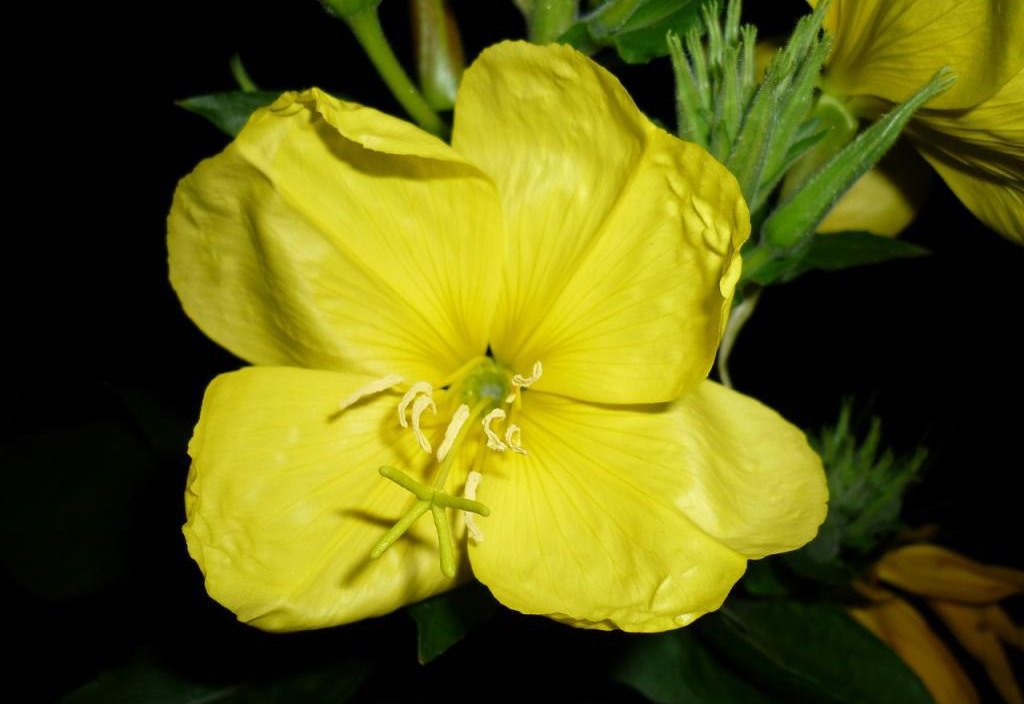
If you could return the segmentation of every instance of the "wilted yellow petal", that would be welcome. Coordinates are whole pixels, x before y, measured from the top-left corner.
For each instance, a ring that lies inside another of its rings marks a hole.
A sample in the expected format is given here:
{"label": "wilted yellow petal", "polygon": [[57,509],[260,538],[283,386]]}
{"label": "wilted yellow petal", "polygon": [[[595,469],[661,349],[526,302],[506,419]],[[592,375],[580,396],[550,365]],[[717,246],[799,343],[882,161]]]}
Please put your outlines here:
{"label": "wilted yellow petal", "polygon": [[915,145],[935,168],[961,201],[985,224],[1018,244],[1024,244],[1024,69],[992,97],[968,111],[947,111],[927,110],[919,112],[910,126],[909,134]]}
{"label": "wilted yellow petal", "polygon": [[204,572],[208,593],[245,622],[275,632],[332,626],[382,614],[454,586],[438,569],[437,537],[428,520],[423,520],[375,562],[368,557],[373,546],[413,503],[410,494],[378,475],[381,465],[393,465],[420,479],[427,456],[421,452],[411,432],[402,432],[395,419],[396,393],[385,393],[368,398],[337,415],[338,403],[371,379],[355,375],[288,368],[252,367],[216,378],[207,390],[200,419],[189,449],[193,461],[186,494],[187,522],[184,529],[189,551]]}
{"label": "wilted yellow petal", "polygon": [[899,548],[886,553],[875,565],[876,574],[879,579],[912,593],[936,599],[982,604],[993,602],[1021,592],[1024,588],[1024,571],[1003,567],[983,565],[947,549],[932,544],[916,544]]}
{"label": "wilted yellow petal", "polygon": [[911,223],[925,200],[932,178],[927,166],[901,141],[881,162],[862,176],[839,200],[818,227],[818,232],[822,234],[849,231],[866,231],[877,235],[896,236]]}
{"label": "wilted yellow petal", "polygon": [[1024,697],[1011,667],[1005,651],[996,634],[987,624],[984,619],[983,610],[974,606],[934,600],[930,602],[932,607],[938,614],[967,651],[981,662],[994,686],[1008,704],[1024,704]]}
{"label": "wilted yellow petal", "polygon": [[892,596],[869,606],[849,610],[851,616],[891,647],[900,657],[921,679],[935,700],[936,704],[976,704],[981,701],[974,687],[956,659],[943,642],[935,634],[921,615],[908,603],[902,599]]}
{"label": "wilted yellow petal", "polygon": [[540,359],[545,373],[535,388],[598,402],[626,403],[667,401],[696,386],[710,370],[740,267],[738,249],[749,233],[749,217],[735,178],[701,148],[674,138],[644,118],[614,76],[569,47],[505,43],[486,50],[464,75],[457,102],[452,146],[494,178],[501,195],[509,237],[503,290],[490,341],[497,359],[511,368],[525,371]]}
{"label": "wilted yellow petal", "polygon": [[834,0],[827,13],[824,25],[835,37],[825,76],[825,82],[830,92],[848,96],[876,96],[894,102],[902,101],[924,84],[943,65],[950,65],[959,79],[951,88],[927,103],[932,108],[968,108],[991,96],[1024,66],[1024,2],[1012,0]]}
{"label": "wilted yellow petal", "polygon": [[983,607],[982,618],[985,625],[998,635],[1000,640],[1024,651],[1024,627],[1013,622],[1003,608],[995,604]]}
{"label": "wilted yellow petal", "polygon": [[400,375],[437,382],[472,356],[485,352],[501,266],[502,238],[500,207],[492,183],[442,142],[404,122],[365,107],[339,101],[315,89],[301,94],[287,94],[270,107],[257,112],[225,152],[200,164],[178,187],[169,219],[170,278],[187,312],[212,339],[250,362]]}
{"label": "wilted yellow petal", "polygon": [[474,572],[504,604],[523,612],[544,614],[578,625],[634,631],[659,631],[681,626],[719,606],[744,568],[745,558],[794,548],[812,539],[825,514],[826,489],[820,461],[809,448],[801,432],[758,403],[711,383],[671,407],[597,407],[542,393],[528,393],[518,419],[527,456],[506,456],[488,463],[477,496],[493,509],[490,517],[479,522],[486,538],[469,549]]}

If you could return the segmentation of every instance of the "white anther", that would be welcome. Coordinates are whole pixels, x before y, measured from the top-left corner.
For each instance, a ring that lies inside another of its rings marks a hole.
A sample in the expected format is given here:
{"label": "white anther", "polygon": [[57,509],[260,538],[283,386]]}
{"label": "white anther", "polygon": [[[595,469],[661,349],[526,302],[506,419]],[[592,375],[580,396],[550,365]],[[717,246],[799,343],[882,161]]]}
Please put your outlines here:
{"label": "white anther", "polygon": [[451,421],[446,429],[444,438],[437,452],[437,459],[439,462],[443,460],[451,449],[462,427],[465,423],[469,416],[470,410],[467,404],[461,404],[454,414]]}
{"label": "white anther", "polygon": [[410,404],[419,396],[424,395],[431,398],[433,393],[433,388],[431,384],[425,381],[421,381],[413,383],[404,395],[398,406],[398,411],[399,421],[402,428],[408,428],[407,411]]}
{"label": "white anther", "polygon": [[512,382],[516,387],[523,388],[527,388],[538,381],[542,375],[543,369],[541,362],[538,361],[534,363],[531,376],[525,377],[519,374],[513,375]]}
{"label": "white anther", "polygon": [[[464,492],[464,497],[470,500],[476,501],[477,490],[482,479],[481,473],[472,470],[468,475],[465,485]],[[484,539],[484,535],[475,522],[475,515],[470,512],[466,511],[464,515],[465,524],[470,538],[476,543],[481,543]]]}
{"label": "white anther", "polygon": [[503,420],[506,416],[505,411],[496,408],[489,412],[482,420],[483,428],[486,438],[486,446],[490,449],[501,452],[507,449],[506,445],[494,431],[491,427],[491,423],[495,420]]}
{"label": "white anther", "polygon": [[435,416],[437,412],[436,406],[431,396],[421,395],[414,400],[412,410],[412,427],[416,438],[425,453],[430,454],[432,450],[431,445],[421,428],[421,417],[427,408],[431,409]]}
{"label": "white anther", "polygon": [[505,444],[513,451],[526,456],[528,453],[521,445],[521,430],[519,426],[515,424],[511,424],[506,428],[505,439]]}
{"label": "white anther", "polygon": [[385,391],[403,382],[403,377],[392,374],[370,382],[357,390],[344,399],[339,404],[339,410],[342,411],[353,405],[363,398]]}

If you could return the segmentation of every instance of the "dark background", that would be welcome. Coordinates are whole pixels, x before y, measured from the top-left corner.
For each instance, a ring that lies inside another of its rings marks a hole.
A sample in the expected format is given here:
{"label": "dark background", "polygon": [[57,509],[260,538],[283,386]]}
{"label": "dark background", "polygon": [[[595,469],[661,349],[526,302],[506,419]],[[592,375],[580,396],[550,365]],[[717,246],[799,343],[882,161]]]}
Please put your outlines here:
{"label": "dark background", "polygon": [[[7,103],[8,178],[9,247],[4,258],[9,363],[0,436],[5,489],[0,500],[0,591],[9,610],[4,623],[6,686],[19,690],[16,701],[46,701],[140,655],[154,656],[189,674],[227,682],[303,662],[329,662],[353,652],[376,660],[395,675],[375,679],[364,697],[372,701],[432,700],[470,680],[509,694],[533,692],[544,673],[556,673],[560,684],[545,695],[622,701],[631,696],[590,677],[593,655],[617,636],[584,632],[509,613],[427,669],[415,665],[415,630],[404,613],[330,632],[271,637],[241,625],[207,597],[180,535],[187,441],[207,381],[242,364],[204,338],[184,316],[167,281],[164,223],[175,181],[226,144],[226,138],[203,120],[174,106],[175,99],[232,88],[227,59],[238,51],[254,79],[264,88],[320,87],[401,115],[342,23],[327,18],[314,0],[245,3],[182,1],[60,11],[27,21],[31,49],[8,65],[21,76]],[[934,251],[930,257],[828,275],[814,274],[767,292],[733,355],[735,384],[808,429],[835,419],[842,397],[854,395],[860,412],[883,417],[886,442],[901,452],[923,443],[932,449],[925,482],[911,490],[906,516],[911,524],[938,523],[941,542],[987,561],[1021,565],[1019,503],[1022,353],[1018,340],[1024,252],[979,225],[937,178],[925,211],[904,237]],[[492,41],[523,34],[522,21],[510,2],[455,2],[469,59]],[[643,109],[672,125],[670,72],[664,60],[648,67],[615,67]],[[386,30],[407,57],[405,3],[389,0],[383,7]],[[755,19],[782,34],[803,5],[773,2],[773,15]],[[131,470],[113,472],[110,467],[130,460]]]}

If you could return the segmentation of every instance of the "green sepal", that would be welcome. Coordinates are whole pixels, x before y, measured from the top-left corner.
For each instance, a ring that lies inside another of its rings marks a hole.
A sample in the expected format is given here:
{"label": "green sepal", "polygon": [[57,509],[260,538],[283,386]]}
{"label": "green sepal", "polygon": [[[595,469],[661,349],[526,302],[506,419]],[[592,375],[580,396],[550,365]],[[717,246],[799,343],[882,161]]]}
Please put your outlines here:
{"label": "green sepal", "polygon": [[641,64],[669,54],[666,36],[670,31],[682,37],[690,28],[700,25],[700,0],[606,0],[592,12],[583,17],[558,38],[560,42],[567,43],[586,53],[592,53],[604,47],[614,48],[621,59],[629,64]]}
{"label": "green sepal", "polygon": [[820,704],[934,704],[932,697],[913,671],[886,645],[852,619],[835,603],[804,603],[786,600],[755,600],[732,599],[722,609],[701,619],[696,626],[698,635],[709,642],[715,653],[730,663],[737,678],[761,687],[779,697],[780,701]]}
{"label": "green sepal", "polygon": [[500,607],[487,589],[477,582],[472,582],[450,592],[434,597],[410,606],[407,610],[417,625],[417,651],[419,663],[425,664],[437,658],[462,640],[474,629],[490,620]]}
{"label": "green sepal", "polygon": [[[867,232],[853,231],[813,236],[794,249],[779,256],[755,256],[745,253],[743,281],[752,281],[763,286],[788,282],[810,271],[835,271],[894,260],[920,257],[930,254],[929,250],[903,240],[875,235]],[[757,250],[758,255],[765,255],[767,251],[764,247],[753,247],[751,252]]]}
{"label": "green sepal", "polygon": [[232,137],[236,136],[244,126],[253,112],[274,102],[282,93],[273,91],[249,91],[237,90],[197,96],[177,101],[178,106],[205,118],[226,134]]}
{"label": "green sepal", "polygon": [[841,195],[852,186],[854,182],[879,160],[892,145],[916,110],[929,100],[950,87],[956,79],[951,70],[943,67],[909,99],[896,107],[866,130],[844,148],[806,182],[793,196],[783,203],[770,215],[761,228],[762,239],[777,250],[788,250],[794,248],[813,235],[816,228]]}

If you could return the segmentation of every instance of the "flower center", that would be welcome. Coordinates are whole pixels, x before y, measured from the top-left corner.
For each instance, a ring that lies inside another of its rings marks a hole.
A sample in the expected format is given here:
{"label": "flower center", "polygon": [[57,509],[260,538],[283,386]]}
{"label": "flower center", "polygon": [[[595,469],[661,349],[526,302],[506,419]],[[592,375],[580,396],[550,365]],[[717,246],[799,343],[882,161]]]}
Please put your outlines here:
{"label": "flower center", "polygon": [[[482,477],[478,471],[469,471],[463,497],[453,496],[444,491],[452,465],[460,455],[459,449],[469,436],[480,439],[479,433],[474,433],[476,423],[481,422],[485,448],[497,452],[511,451],[522,456],[528,454],[521,444],[521,429],[510,422],[501,434],[498,427],[521,402],[521,391],[539,380],[543,370],[540,362],[535,363],[529,377],[512,373],[489,357],[478,357],[468,362],[446,379],[436,393],[457,400],[458,405],[446,427],[435,454],[431,440],[422,427],[423,415],[428,410],[436,416],[435,390],[429,382],[421,381],[409,384],[397,406],[398,422],[402,428],[410,428],[423,452],[433,457],[435,479],[429,485],[410,476],[396,467],[384,466],[379,468],[380,475],[411,493],[415,499],[413,506],[387,531],[371,550],[370,558],[377,559],[411,528],[421,516],[430,510],[438,537],[441,570],[447,577],[454,577],[456,570],[456,549],[446,509],[463,510],[467,531],[471,539],[478,542],[483,540],[483,533],[475,522],[475,515],[488,516],[491,509],[474,499]],[[404,386],[405,382],[399,375],[390,375],[373,381],[341,401],[339,413],[363,398]]]}

